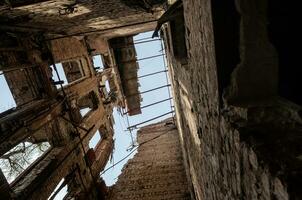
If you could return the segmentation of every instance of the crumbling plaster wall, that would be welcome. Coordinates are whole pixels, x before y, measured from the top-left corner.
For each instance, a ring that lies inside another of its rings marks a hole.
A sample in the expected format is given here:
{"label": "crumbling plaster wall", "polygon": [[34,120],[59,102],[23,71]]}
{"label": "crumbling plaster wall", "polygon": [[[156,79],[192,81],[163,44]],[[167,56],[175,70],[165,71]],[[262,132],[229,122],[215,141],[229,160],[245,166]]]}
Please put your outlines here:
{"label": "crumbling plaster wall", "polygon": [[[154,13],[147,13],[142,6],[132,7],[128,6],[120,0],[82,1],[56,0],[50,0],[38,3],[33,3],[9,9],[0,10],[0,20],[3,24],[8,26],[15,25],[22,25],[21,27],[30,29],[47,31],[48,33],[59,34],[70,34],[88,32],[93,32],[97,30],[113,29],[115,27],[122,27],[126,25],[154,21],[158,16],[162,8],[157,8]],[[140,28],[133,26],[138,29]]]}
{"label": "crumbling plaster wall", "polygon": [[[215,42],[211,9],[211,1],[195,0],[183,1],[186,32],[186,44],[188,52],[188,64],[182,65],[173,57],[173,52],[167,49],[170,72],[173,88],[177,120],[187,173],[192,185],[191,189],[193,197],[197,199],[289,199],[288,188],[289,181],[284,169],[272,170],[272,164],[267,158],[278,160],[277,165],[288,165],[282,160],[291,155],[289,143],[283,143],[287,147],[278,146],[275,141],[285,140],[287,132],[285,131],[277,136],[273,135],[283,123],[284,129],[289,129],[298,134],[301,121],[297,113],[299,107],[291,106],[287,101],[272,100],[277,93],[277,68],[276,53],[268,40],[265,30],[265,16],[264,4],[260,2],[250,4],[245,1],[238,1],[240,10],[243,17],[240,25],[241,61],[240,68],[232,76],[231,91],[227,94],[229,98],[222,104],[219,94],[215,49]],[[267,139],[249,143],[244,138],[240,123],[242,119],[245,127],[251,128],[255,126],[262,134],[266,134]],[[238,107],[231,105],[234,99],[245,103],[250,99],[249,106]],[[284,148],[286,153],[282,154],[275,153],[273,149],[277,151]],[[296,188],[291,197],[295,199]],[[169,40],[170,36],[166,33],[165,38]],[[256,33],[254,35],[252,29],[256,28]],[[258,38],[252,43],[254,37]],[[248,95],[253,94],[253,99]],[[259,146],[264,149],[259,151]],[[258,5],[262,9],[256,9]],[[270,147],[270,141],[274,148]],[[243,72],[247,78],[245,80]],[[262,73],[258,77],[257,73]],[[284,156],[282,158],[275,155]],[[263,101],[267,103],[258,103]],[[236,84],[240,86],[236,88]]]}

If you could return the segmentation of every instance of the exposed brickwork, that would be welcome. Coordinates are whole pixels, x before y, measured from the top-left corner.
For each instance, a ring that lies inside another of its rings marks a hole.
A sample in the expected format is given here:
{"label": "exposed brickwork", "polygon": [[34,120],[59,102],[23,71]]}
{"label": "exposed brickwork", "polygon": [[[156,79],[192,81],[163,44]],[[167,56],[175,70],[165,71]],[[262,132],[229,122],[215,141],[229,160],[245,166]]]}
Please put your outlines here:
{"label": "exposed brickwork", "polygon": [[[119,177],[118,182],[111,189],[110,195],[110,200],[189,200],[190,198],[187,187],[187,183],[184,166],[183,167],[182,157],[178,134],[176,127],[172,124],[165,124],[169,121],[165,121],[160,123],[147,126],[141,129],[138,133],[138,141],[140,145],[138,152],[127,164],[123,169],[122,173]],[[152,141],[143,144],[143,143],[150,140]],[[153,137],[157,137],[156,139],[152,140]]]}

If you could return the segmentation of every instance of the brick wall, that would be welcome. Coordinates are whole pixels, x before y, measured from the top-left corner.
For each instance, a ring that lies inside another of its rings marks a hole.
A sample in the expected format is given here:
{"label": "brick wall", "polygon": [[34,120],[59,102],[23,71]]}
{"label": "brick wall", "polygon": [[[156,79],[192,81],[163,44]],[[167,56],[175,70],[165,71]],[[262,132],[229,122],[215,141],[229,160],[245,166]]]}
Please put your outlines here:
{"label": "brick wall", "polygon": [[[109,199],[116,200],[160,200],[181,200],[190,199],[187,187],[187,182],[184,167],[182,161],[181,150],[179,142],[177,130],[173,124],[165,124],[169,121],[165,121],[160,123],[147,126],[141,129],[138,133],[138,141],[140,145],[138,152],[128,163],[123,169],[121,174],[118,179],[118,182],[111,188],[110,197]],[[158,138],[144,144],[142,143],[158,136]]]}

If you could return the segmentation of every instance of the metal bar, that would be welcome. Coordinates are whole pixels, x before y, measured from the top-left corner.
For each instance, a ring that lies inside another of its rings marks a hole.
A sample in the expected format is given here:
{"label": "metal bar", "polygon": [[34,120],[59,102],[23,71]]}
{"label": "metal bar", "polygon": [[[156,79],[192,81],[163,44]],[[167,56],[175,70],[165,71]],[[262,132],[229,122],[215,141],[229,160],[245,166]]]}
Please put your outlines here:
{"label": "metal bar", "polygon": [[167,70],[161,70],[163,71],[159,71],[152,73],[140,76],[136,77],[138,78],[142,78],[150,76],[161,73],[169,71]]}
{"label": "metal bar", "polygon": [[171,85],[172,84],[169,84],[162,86],[148,90],[147,90],[139,93],[142,94],[147,93],[153,91],[166,87],[170,87]]}
{"label": "metal bar", "polygon": [[154,75],[165,72],[167,72],[167,70],[164,70],[160,71],[148,74],[136,77],[132,77],[127,79],[124,80],[126,81],[136,79],[142,78]]}
{"label": "metal bar", "polygon": [[[131,139],[131,148],[134,148],[135,144],[134,145],[134,140],[132,130],[129,130]],[[130,122],[129,117],[130,116],[126,115],[127,123],[128,127],[130,127]]]}
{"label": "metal bar", "polygon": [[[173,98],[169,98],[167,99],[166,99],[152,103],[141,107],[133,108],[136,109],[140,109],[138,108],[142,109],[155,105],[161,103],[172,99]],[[128,111],[124,113],[122,114],[126,114],[130,112]]]}
{"label": "metal bar", "polygon": [[[169,87],[168,90],[168,94],[170,99],[171,97],[170,104],[171,112],[173,109],[173,104],[172,95]],[[164,69],[167,69],[168,67],[168,65],[166,65],[166,56],[164,56],[162,57],[164,65]],[[165,50],[163,41],[161,39],[161,43],[160,41],[162,51],[165,55]],[[166,83],[169,84],[169,78],[167,72],[165,72],[166,79]],[[175,124],[173,113],[172,114],[173,121]]]}
{"label": "metal bar", "polygon": [[159,41],[161,40],[159,39],[151,39],[153,40],[142,41],[140,42],[128,43],[124,45],[118,46],[113,47],[115,48],[119,48],[119,49],[132,47],[132,45],[141,44],[150,42]]}
{"label": "metal bar", "polygon": [[152,37],[144,37],[146,38],[143,38],[139,39],[133,41],[135,42],[149,39],[152,39]]}
{"label": "metal bar", "polygon": [[171,111],[169,112],[156,117],[150,119],[139,123],[131,126],[126,129],[131,130],[132,130],[136,128],[138,126],[154,120],[167,115],[175,112],[173,111]]}
{"label": "metal bar", "polygon": [[138,42],[134,42],[134,44],[141,44],[150,42],[159,41],[162,39],[151,39],[153,40],[149,40]]}
{"label": "metal bar", "polygon": [[142,59],[137,59],[137,61],[146,60],[146,59],[150,59],[162,56],[166,55],[164,54],[161,54],[157,55],[148,57],[140,58]]}
{"label": "metal bar", "polygon": [[169,84],[167,85],[166,85],[155,88],[148,90],[138,93],[131,94],[126,96],[127,97],[133,96],[146,93],[154,91],[165,87],[169,87],[172,85]]}

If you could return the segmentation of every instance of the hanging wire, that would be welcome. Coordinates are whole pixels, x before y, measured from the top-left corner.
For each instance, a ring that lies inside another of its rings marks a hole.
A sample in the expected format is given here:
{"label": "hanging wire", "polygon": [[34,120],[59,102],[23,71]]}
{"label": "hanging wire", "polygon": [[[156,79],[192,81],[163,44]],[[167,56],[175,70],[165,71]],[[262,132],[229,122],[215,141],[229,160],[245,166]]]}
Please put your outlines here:
{"label": "hanging wire", "polygon": [[[129,130],[130,135],[131,139],[131,146],[127,148],[127,151],[132,151],[134,147],[135,148],[137,145],[136,146],[134,142],[132,130]],[[130,126],[130,123],[128,114],[126,114],[126,116],[128,127]]]}
{"label": "hanging wire", "polygon": [[[122,125],[122,121],[126,129],[129,125],[129,120],[127,114],[126,116],[127,120],[127,124],[126,125],[125,118],[123,117],[125,113],[123,112],[125,111],[119,111],[120,115],[117,116],[119,116],[119,120],[118,120],[122,131],[123,129],[124,131],[124,127]],[[131,151],[134,145],[135,146],[134,138],[132,132],[130,132],[131,143],[129,147],[128,146],[127,150],[128,152],[130,148]]]}
{"label": "hanging wire", "polygon": [[147,57],[142,57],[144,58],[137,59],[137,61],[146,60],[154,58],[163,56],[165,54],[160,54],[156,55]]}
{"label": "hanging wire", "polygon": [[[119,111],[120,115],[119,114],[119,118],[123,123],[124,127],[127,127],[127,124],[124,117],[124,109],[123,109]],[[123,131],[123,126],[122,129]]]}
{"label": "hanging wire", "polygon": [[[161,46],[161,49],[163,56],[162,55],[164,66],[164,70],[166,70],[165,75],[166,79],[166,83],[169,84],[170,84],[169,82],[168,73],[167,75],[168,71],[168,67],[166,61],[166,54],[163,43],[162,38],[160,42]],[[168,94],[170,99],[170,106],[172,112],[173,110],[173,106],[172,102],[173,100],[171,96],[172,96],[171,93],[170,87],[168,87],[167,90],[168,90]],[[171,114],[174,121],[174,112],[171,113]]]}
{"label": "hanging wire", "polygon": [[[54,67],[55,72],[60,83],[60,85],[64,98],[68,99],[67,98],[67,96],[65,91],[59,74],[54,61],[54,59],[52,56],[53,65],[53,69]],[[82,139],[79,132],[78,127],[73,123],[71,123],[75,129],[77,134],[80,141],[80,144],[84,154],[86,154]],[[88,164],[88,168],[91,176],[95,185],[97,185],[96,181],[93,175],[91,167]],[[67,100],[66,103],[66,104],[69,116],[71,116],[70,110],[69,108],[71,107],[68,102]],[[86,131],[85,137],[86,136],[87,136],[94,126],[93,127]]]}
{"label": "hanging wire", "polygon": [[134,129],[138,129],[138,126],[144,124],[148,122],[150,122],[154,120],[170,114],[174,112],[175,111],[172,111],[165,113],[161,115],[155,117],[144,121],[128,127],[127,129],[130,131]]}
{"label": "hanging wire", "polygon": [[113,165],[104,170],[101,174],[100,172],[100,176],[104,174],[109,170],[113,168],[117,165],[119,164],[126,159],[138,149],[142,146],[156,139],[157,139],[162,136],[168,133],[169,133],[169,131],[165,131],[165,132],[161,134],[150,139],[143,142],[131,150],[130,153],[129,153],[124,157],[117,162]]}

